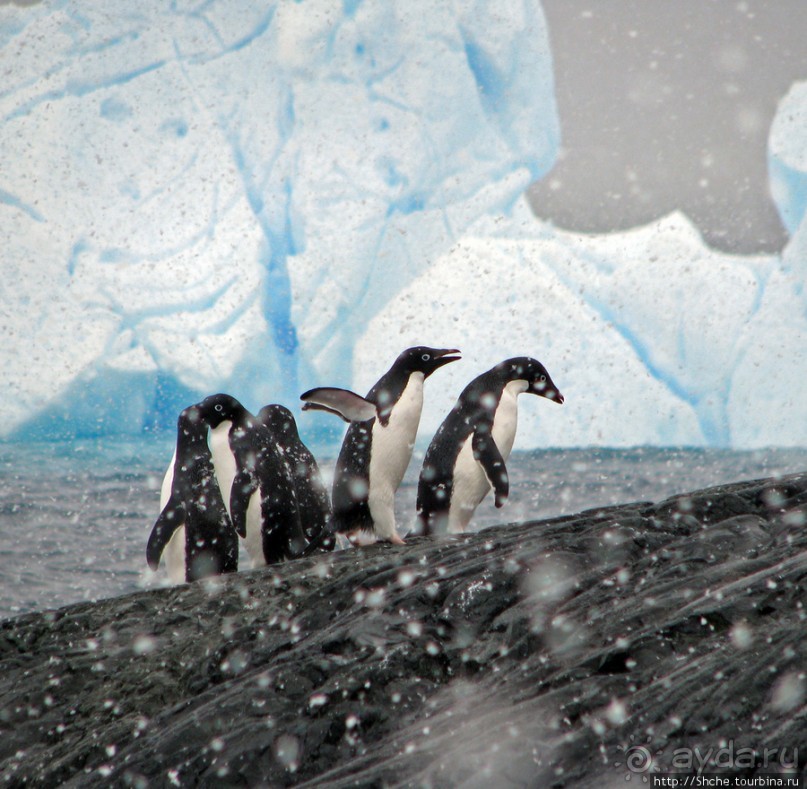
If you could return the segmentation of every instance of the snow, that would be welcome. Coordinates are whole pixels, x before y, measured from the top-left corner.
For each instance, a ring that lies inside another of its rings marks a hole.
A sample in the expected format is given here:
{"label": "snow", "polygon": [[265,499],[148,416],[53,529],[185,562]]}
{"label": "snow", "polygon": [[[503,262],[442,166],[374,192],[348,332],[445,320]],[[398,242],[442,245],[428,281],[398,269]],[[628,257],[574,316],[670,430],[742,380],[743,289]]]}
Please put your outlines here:
{"label": "snow", "polygon": [[[588,237],[564,232],[534,220],[521,195],[551,168],[560,146],[548,32],[538,0],[492,5],[478,0],[362,2],[351,0],[283,0],[255,5],[215,0],[204,3],[105,4],[84,8],[68,2],[0,6],[0,51],[9,67],[0,94],[0,252],[2,279],[0,364],[5,380],[0,438],[44,438],[128,434],[173,425],[181,408],[215,391],[229,391],[253,411],[272,401],[296,407],[300,392],[314,385],[347,386],[363,393],[409,343],[462,348],[464,359],[429,379],[420,441],[427,442],[465,383],[503,358],[527,353],[543,361],[567,399],[562,406],[523,397],[517,447],[640,444],[750,447],[807,445],[803,376],[805,367],[807,248],[807,83],[796,84],[782,102],[770,133],[771,189],[792,240],[781,256],[741,257],[711,251],[682,213],[627,232]],[[306,415],[300,419],[305,437],[339,435],[333,419]]]}

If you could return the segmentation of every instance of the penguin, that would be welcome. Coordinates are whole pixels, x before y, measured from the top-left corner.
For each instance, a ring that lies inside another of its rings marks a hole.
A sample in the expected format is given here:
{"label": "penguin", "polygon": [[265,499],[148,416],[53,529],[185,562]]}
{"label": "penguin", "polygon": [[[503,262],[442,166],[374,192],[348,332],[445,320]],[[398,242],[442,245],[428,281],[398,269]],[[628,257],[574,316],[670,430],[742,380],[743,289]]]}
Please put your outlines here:
{"label": "penguin", "polygon": [[422,410],[424,381],[439,368],[460,358],[456,349],[437,349],[418,345],[403,351],[388,370],[370,390],[365,398],[347,390],[332,388],[312,389],[302,395],[303,410],[318,409],[337,414],[350,423],[337,460],[333,480],[331,531],[347,536],[353,544],[368,544],[377,540],[404,544],[395,527],[394,498],[411,458]]}
{"label": "penguin", "polygon": [[564,398],[541,363],[531,357],[515,357],[504,361],[471,381],[461,394],[456,404],[437,431],[427,450],[419,479],[417,498],[417,533],[429,534],[435,531],[464,532],[477,506],[492,487],[495,493],[495,507],[502,507],[508,498],[509,486],[506,463],[514,443],[517,425],[517,397],[523,393],[536,394],[562,405]]}
{"label": "penguin", "polygon": [[[301,524],[306,538],[310,543],[315,543],[326,530],[331,513],[330,497],[322,478],[316,459],[300,438],[296,422],[290,410],[280,404],[271,404],[263,407],[258,414],[258,420],[268,428],[288,465],[293,481]],[[325,550],[333,549],[333,540],[326,540],[320,544]]]}
{"label": "penguin", "polygon": [[169,576],[175,582],[190,581],[212,575],[234,572],[238,569],[238,539],[221,493],[208,440],[209,431],[217,429],[234,418],[237,401],[219,393],[181,411],[177,424],[177,441],[174,457],[164,479],[161,495],[161,512],[151,531],[147,546],[147,563],[155,571],[165,550]]}
{"label": "penguin", "polygon": [[[189,579],[186,568],[188,552],[186,548],[189,538],[183,518],[188,505],[176,506],[176,500],[193,502],[196,492],[174,491],[177,465],[176,460],[186,451],[182,445],[188,434],[189,414],[211,412],[214,416],[201,422],[194,416],[196,453],[205,460],[196,460],[191,466],[193,474],[203,473],[215,488],[215,508],[222,504],[231,530],[244,539],[253,566],[259,566],[302,555],[307,543],[302,531],[292,473],[268,428],[237,400],[228,395],[220,394],[210,397],[180,414],[180,436],[174,456],[163,481],[161,500],[162,513],[152,532],[147,553],[150,566],[155,569],[164,550],[170,579],[177,583]],[[228,566],[227,572],[237,570],[237,560],[234,567]],[[171,508],[166,507],[173,496],[175,503]],[[181,488],[184,483],[179,479],[176,484]],[[234,550],[237,554],[237,537]]]}
{"label": "penguin", "polygon": [[245,540],[246,547],[254,567],[272,564],[304,555],[308,544],[302,525],[301,512],[292,469],[285,456],[283,444],[261,418],[257,418],[245,411],[243,417],[234,423],[229,434],[230,449],[235,460],[235,472],[230,493],[230,512],[235,529]]}

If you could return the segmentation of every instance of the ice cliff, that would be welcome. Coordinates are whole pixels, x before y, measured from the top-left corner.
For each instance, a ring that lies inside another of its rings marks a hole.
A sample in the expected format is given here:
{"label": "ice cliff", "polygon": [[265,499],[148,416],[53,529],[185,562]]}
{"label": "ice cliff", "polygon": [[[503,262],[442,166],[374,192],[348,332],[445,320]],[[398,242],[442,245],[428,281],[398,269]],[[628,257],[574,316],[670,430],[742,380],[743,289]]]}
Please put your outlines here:
{"label": "ice cliff", "polygon": [[349,384],[353,345],[374,312],[456,240],[476,217],[506,208],[553,163],[558,136],[545,25],[539,5],[523,1],[494,14],[482,2],[322,2],[148,3],[133,11],[126,4],[83,7],[67,2],[0,9],[3,60],[11,67],[0,98],[0,208],[3,218],[4,318],[3,367],[7,372],[7,429],[20,434],[23,424],[44,435],[135,431],[152,424],[172,423],[179,406],[203,392],[228,389],[254,409],[271,400],[295,402],[300,391],[317,380]]}
{"label": "ice cliff", "polygon": [[6,67],[0,95],[0,253],[2,279],[0,364],[5,372],[1,437],[62,437],[130,433],[173,424],[178,409],[212,391],[228,390],[253,410],[272,400],[293,404],[308,385],[333,384],[366,389],[407,342],[462,348],[466,358],[431,387],[423,425],[425,440],[467,380],[506,355],[528,353],[543,360],[568,399],[562,410],[525,406],[519,446],[656,443],[734,445],[807,444],[807,407],[801,393],[805,354],[807,92],[794,85],[771,131],[771,186],[793,241],[780,258],[735,258],[710,251],[681,214],[629,233],[583,238],[537,223],[520,198],[528,184],[548,172],[560,146],[548,35],[538,0],[491,6],[480,1],[363,3],[359,0],[252,3],[232,2],[81,5],[55,1],[26,6],[0,6],[0,51]]}

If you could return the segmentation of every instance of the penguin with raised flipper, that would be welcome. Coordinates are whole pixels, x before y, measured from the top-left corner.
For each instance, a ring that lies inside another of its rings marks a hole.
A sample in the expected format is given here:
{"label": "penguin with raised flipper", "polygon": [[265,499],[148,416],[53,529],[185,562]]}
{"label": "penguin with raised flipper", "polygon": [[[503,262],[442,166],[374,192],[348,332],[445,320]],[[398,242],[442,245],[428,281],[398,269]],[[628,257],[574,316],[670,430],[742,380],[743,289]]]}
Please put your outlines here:
{"label": "penguin with raised flipper", "polygon": [[173,460],[166,474],[161,494],[161,512],[151,532],[147,546],[147,563],[156,570],[164,550],[169,576],[174,582],[189,581],[208,576],[237,571],[238,565],[238,539],[221,493],[208,440],[210,431],[233,419],[236,406],[241,407],[233,398],[219,393],[181,411],[177,424],[177,442]]}
{"label": "penguin with raised flipper", "polygon": [[506,466],[515,438],[517,423],[517,396],[523,393],[531,393],[562,404],[565,400],[542,364],[531,357],[516,357],[504,361],[470,382],[436,433],[427,450],[419,479],[417,499],[418,520],[417,531],[422,534],[445,531],[452,533],[464,531],[476,508],[490,489],[495,491],[495,507],[502,507],[509,495],[509,481]]}
{"label": "penguin with raised flipper", "polygon": [[[290,410],[280,404],[270,404],[262,408],[257,418],[268,428],[288,465],[294,486],[301,525],[309,542],[319,542],[327,527],[331,512],[330,496],[325,486],[316,459],[300,438],[296,422]],[[321,548],[328,550],[333,547],[333,540],[320,541]]]}
{"label": "penguin with raised flipper", "polygon": [[371,542],[378,539],[400,544],[404,542],[395,529],[394,498],[412,455],[423,404],[423,387],[425,379],[442,366],[459,359],[457,350],[419,346],[404,350],[364,398],[347,390],[332,388],[312,389],[302,395],[303,409],[318,409],[337,414],[350,423],[337,460],[332,491],[332,531],[347,536],[354,543]]}

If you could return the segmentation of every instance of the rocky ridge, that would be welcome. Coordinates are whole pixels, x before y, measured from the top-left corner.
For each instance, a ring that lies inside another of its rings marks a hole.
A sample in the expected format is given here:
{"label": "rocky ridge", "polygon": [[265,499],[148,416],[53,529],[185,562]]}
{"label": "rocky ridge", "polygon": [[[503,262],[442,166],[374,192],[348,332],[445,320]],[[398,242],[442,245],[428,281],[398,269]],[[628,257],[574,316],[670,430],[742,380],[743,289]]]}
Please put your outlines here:
{"label": "rocky ridge", "polygon": [[506,525],[458,537],[412,538],[402,548],[383,545],[319,556],[235,575],[32,614],[0,623],[0,784],[7,786],[498,786],[616,786],[688,766],[742,774],[804,771],[807,760],[807,613],[807,473],[695,491],[657,503],[633,503],[549,520]]}

